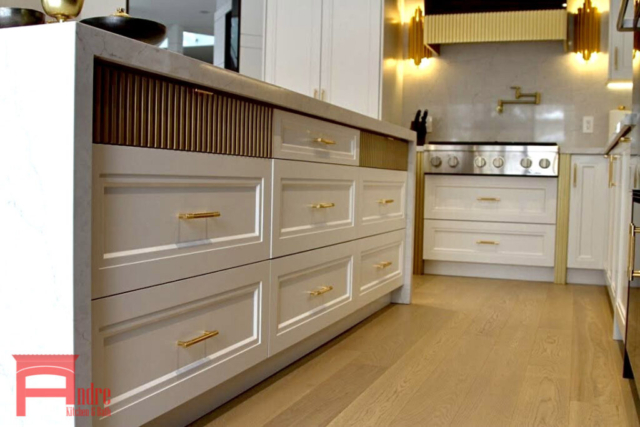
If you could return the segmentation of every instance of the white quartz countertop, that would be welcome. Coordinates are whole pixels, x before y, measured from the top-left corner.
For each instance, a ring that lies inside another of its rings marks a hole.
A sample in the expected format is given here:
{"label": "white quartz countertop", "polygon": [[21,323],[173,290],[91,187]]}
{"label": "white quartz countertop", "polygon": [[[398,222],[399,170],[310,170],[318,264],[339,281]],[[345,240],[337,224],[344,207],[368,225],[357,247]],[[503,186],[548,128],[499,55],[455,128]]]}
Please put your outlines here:
{"label": "white quartz countertop", "polygon": [[[415,133],[409,129],[379,120],[261,81],[251,78],[169,51],[152,46],[79,23],[61,24],[12,29],[8,31],[39,31],[45,33],[54,33],[64,26],[75,26],[78,57],[78,61],[82,60],[81,55],[88,55],[135,68],[189,82],[269,104],[276,108],[281,108],[380,134],[409,141],[415,141]],[[1,35],[10,35],[4,29]]]}

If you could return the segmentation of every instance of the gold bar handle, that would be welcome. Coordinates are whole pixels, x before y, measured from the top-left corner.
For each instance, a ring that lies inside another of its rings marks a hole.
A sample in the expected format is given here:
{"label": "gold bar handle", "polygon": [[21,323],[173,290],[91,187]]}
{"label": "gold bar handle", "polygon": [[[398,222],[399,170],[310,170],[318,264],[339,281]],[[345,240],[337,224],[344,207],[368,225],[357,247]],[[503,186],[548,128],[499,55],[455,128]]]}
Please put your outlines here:
{"label": "gold bar handle", "polygon": [[383,205],[386,205],[394,203],[396,201],[393,199],[383,199],[379,200],[379,203]]}
{"label": "gold bar handle", "polygon": [[390,267],[393,263],[390,261],[385,261],[374,265],[376,268],[383,269]]}
{"label": "gold bar handle", "polygon": [[491,241],[479,240],[481,241],[477,241],[476,244],[481,245],[494,245],[496,246],[500,244],[500,243],[495,241]]}
{"label": "gold bar handle", "polygon": [[213,218],[219,217],[221,216],[220,212],[204,212],[200,213],[182,213],[178,215],[179,219],[186,220],[198,219]]}
{"label": "gold bar handle", "polygon": [[629,234],[628,257],[628,277],[629,281],[633,281],[634,278],[640,277],[640,271],[635,271],[635,239],[636,235],[640,234],[640,227],[636,227],[632,222],[629,228]]}
{"label": "gold bar handle", "polygon": [[219,331],[215,330],[216,331],[206,331],[200,336],[191,340],[187,341],[179,341],[178,340],[177,345],[183,348],[187,348],[213,337],[219,335]]}
{"label": "gold bar handle", "polygon": [[477,200],[483,202],[500,202],[501,199],[496,197],[478,197]]}
{"label": "gold bar handle", "polygon": [[312,203],[311,208],[316,209],[325,209],[332,208],[336,206],[334,203],[319,203],[317,204],[313,204]]}
{"label": "gold bar handle", "polygon": [[319,137],[313,140],[313,142],[320,143],[322,143],[326,145],[335,145],[336,143],[335,141]]}
{"label": "gold bar handle", "polygon": [[574,164],[573,167],[573,187],[576,188],[577,186],[577,172],[578,174],[577,168],[577,164]]}
{"label": "gold bar handle", "polygon": [[319,289],[314,291],[310,291],[309,294],[312,296],[319,296],[331,291],[334,289],[333,286],[324,286]]}

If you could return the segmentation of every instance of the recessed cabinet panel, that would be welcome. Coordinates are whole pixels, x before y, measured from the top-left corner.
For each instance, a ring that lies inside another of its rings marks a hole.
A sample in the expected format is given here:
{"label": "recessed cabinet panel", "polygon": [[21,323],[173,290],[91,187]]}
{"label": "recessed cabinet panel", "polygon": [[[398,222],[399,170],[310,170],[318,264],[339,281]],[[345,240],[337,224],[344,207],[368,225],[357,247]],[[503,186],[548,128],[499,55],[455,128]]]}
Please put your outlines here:
{"label": "recessed cabinet panel", "polygon": [[274,114],[274,157],[283,159],[302,160],[324,163],[332,163],[359,166],[359,157],[360,130],[346,127],[307,117],[286,112],[277,109]]}
{"label": "recessed cabinet panel", "polygon": [[360,213],[359,236],[367,236],[404,228],[406,227],[406,190],[407,172],[374,169],[360,168],[359,190],[360,204]]}
{"label": "recessed cabinet panel", "polygon": [[360,254],[360,273],[358,301],[358,305],[363,306],[403,285],[404,234],[404,230],[394,232],[359,240]]}
{"label": "recessed cabinet panel", "polygon": [[169,152],[127,147],[95,146],[94,215],[94,261],[96,266],[93,293],[94,298],[128,291],[266,259],[269,253],[270,210],[267,203],[270,198],[270,160]]}
{"label": "recessed cabinet panel", "polygon": [[530,223],[556,224],[557,186],[557,178],[462,176],[443,176],[427,175],[425,179],[425,218],[432,219]]}
{"label": "recessed cabinet panel", "polygon": [[356,186],[359,168],[274,160],[274,200],[273,204],[275,213],[273,225],[272,256],[280,256],[356,239]]}
{"label": "recessed cabinet panel", "polygon": [[286,257],[272,261],[271,268],[272,287],[270,309],[270,339],[269,354],[273,355],[335,322],[354,310],[354,283],[357,283],[356,268],[357,241]]}
{"label": "recessed cabinet panel", "polygon": [[500,223],[432,220],[425,220],[424,260],[448,261],[550,267],[554,266],[555,242],[555,225]]}
{"label": "recessed cabinet panel", "polygon": [[269,290],[269,262],[244,267],[98,300],[92,302],[93,330],[93,382],[111,390],[111,416],[102,419],[99,426],[140,425],[228,379],[267,357],[266,326],[263,322]]}

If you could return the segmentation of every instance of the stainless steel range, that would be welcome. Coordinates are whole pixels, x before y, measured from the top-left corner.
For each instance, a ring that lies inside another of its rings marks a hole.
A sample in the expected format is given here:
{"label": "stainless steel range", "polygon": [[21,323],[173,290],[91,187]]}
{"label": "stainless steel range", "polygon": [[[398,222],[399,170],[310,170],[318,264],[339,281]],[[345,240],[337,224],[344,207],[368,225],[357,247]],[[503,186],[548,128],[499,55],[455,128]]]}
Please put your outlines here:
{"label": "stainless steel range", "polygon": [[556,143],[525,143],[471,142],[467,143],[455,142],[431,142],[426,147],[426,157],[425,168],[426,174],[475,175],[535,176],[558,177],[558,148]]}

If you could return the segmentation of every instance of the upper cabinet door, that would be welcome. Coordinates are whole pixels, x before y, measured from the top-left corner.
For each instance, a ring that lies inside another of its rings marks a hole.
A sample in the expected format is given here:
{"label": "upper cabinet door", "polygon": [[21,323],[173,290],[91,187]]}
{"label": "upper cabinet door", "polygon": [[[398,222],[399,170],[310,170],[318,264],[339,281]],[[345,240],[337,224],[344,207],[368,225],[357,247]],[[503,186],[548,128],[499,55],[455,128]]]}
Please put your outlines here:
{"label": "upper cabinet door", "polygon": [[310,96],[318,96],[320,88],[320,67],[322,0],[268,0],[267,4],[265,68],[265,78],[267,82]]}
{"label": "upper cabinet door", "polygon": [[321,99],[331,103],[379,119],[380,113],[382,14],[382,0],[323,0],[322,35]]}
{"label": "upper cabinet door", "polygon": [[[611,0],[610,6],[609,33],[609,81],[631,81],[633,78],[633,33],[629,32],[619,32],[616,27],[617,16],[620,9],[621,0]],[[634,8],[630,6],[627,11],[627,17],[633,18]]]}

